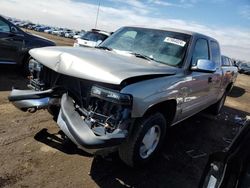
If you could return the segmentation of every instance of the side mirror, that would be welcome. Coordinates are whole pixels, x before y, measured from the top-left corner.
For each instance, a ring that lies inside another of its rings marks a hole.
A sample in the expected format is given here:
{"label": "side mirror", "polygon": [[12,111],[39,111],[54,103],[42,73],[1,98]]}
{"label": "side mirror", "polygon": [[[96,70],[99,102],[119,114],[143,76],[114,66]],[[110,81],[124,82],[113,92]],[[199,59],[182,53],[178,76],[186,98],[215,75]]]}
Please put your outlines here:
{"label": "side mirror", "polygon": [[99,46],[102,42],[102,40],[98,40],[96,44],[96,46]]}
{"label": "side mirror", "polygon": [[206,72],[211,73],[216,71],[216,63],[212,61],[205,59],[198,59],[197,62],[197,64],[192,66],[191,69],[193,71],[202,72]]}
{"label": "side mirror", "polygon": [[18,29],[17,31],[16,27],[12,26],[11,27],[10,29],[11,33],[18,33]]}

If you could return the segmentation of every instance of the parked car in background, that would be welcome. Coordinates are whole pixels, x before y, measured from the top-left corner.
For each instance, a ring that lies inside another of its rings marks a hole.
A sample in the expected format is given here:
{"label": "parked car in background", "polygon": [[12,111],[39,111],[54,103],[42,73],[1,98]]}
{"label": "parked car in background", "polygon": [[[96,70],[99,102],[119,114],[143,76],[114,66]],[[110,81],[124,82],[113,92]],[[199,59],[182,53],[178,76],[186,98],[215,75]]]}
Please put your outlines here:
{"label": "parked car in background", "polygon": [[159,151],[165,139],[167,128],[209,107],[214,115],[220,113],[232,84],[223,82],[223,72],[221,64],[220,46],[216,39],[199,33],[174,29],[156,29],[136,27],[122,27],[97,47],[93,48],[51,47],[33,49],[29,52],[32,57],[29,67],[33,76],[30,82],[31,91],[13,89],[9,97],[10,101],[21,110],[33,112],[40,109],[48,109],[65,135],[79,147],[88,152],[103,155],[117,150],[121,159],[129,166],[138,166],[149,162]]}
{"label": "parked car in background", "polygon": [[250,74],[250,63],[241,63],[240,65],[239,63],[238,70],[239,68],[239,73]]}
{"label": "parked car in background", "polygon": [[28,60],[30,56],[28,52],[30,49],[40,47],[51,46],[55,46],[54,42],[44,38],[34,35],[25,32],[16,26],[6,19],[1,16],[0,17],[0,64],[16,64],[22,66],[25,72],[29,71],[28,70]]}
{"label": "parked car in background", "polygon": [[44,32],[46,30],[50,29],[50,27],[46,26],[42,26],[35,29],[35,30],[39,32]]}
{"label": "parked car in background", "polygon": [[57,35],[62,31],[64,30],[61,28],[56,28],[55,30],[51,32],[51,34],[56,35]]}
{"label": "parked car in background", "polygon": [[28,23],[22,26],[22,28],[30,29],[28,28],[35,25],[34,23]]}
{"label": "parked car in background", "polygon": [[83,36],[86,32],[84,31],[80,31],[82,32],[75,32],[75,36],[74,34],[73,39],[77,39]]}
{"label": "parked car in background", "polygon": [[101,43],[107,38],[110,36],[110,33],[105,31],[97,30],[92,30],[87,32],[81,37],[75,40],[74,44],[72,45],[75,47],[95,47],[99,45]]}
{"label": "parked car in background", "polygon": [[54,28],[50,28],[43,31],[46,33],[51,34],[52,32],[53,31],[57,29]]}
{"label": "parked car in background", "polygon": [[75,34],[76,33],[72,31],[70,32],[66,32],[64,36],[66,38],[73,38],[73,37]]}
{"label": "parked car in background", "polygon": [[231,58],[230,58],[226,56],[223,55],[221,56],[222,60],[221,60],[223,75],[223,82],[226,83],[231,83],[231,84],[230,88],[229,93],[233,87],[234,84],[238,75],[238,69],[234,64]]}
{"label": "parked car in background", "polygon": [[34,28],[38,26],[37,24],[31,24],[33,25],[29,25],[27,28],[27,29],[34,30]]}

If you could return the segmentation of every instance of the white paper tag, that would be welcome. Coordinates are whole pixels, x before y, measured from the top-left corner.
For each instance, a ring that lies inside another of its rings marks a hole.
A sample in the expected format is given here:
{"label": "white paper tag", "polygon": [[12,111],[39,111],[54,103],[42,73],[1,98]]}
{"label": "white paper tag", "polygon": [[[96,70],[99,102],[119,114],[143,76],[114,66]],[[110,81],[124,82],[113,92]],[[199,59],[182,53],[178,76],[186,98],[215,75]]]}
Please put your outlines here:
{"label": "white paper tag", "polygon": [[211,175],[209,180],[207,188],[215,188],[217,181],[217,179],[212,175]]}
{"label": "white paper tag", "polygon": [[164,43],[165,42],[173,44],[184,47],[186,43],[186,42],[182,40],[169,37],[167,37],[164,39]]}

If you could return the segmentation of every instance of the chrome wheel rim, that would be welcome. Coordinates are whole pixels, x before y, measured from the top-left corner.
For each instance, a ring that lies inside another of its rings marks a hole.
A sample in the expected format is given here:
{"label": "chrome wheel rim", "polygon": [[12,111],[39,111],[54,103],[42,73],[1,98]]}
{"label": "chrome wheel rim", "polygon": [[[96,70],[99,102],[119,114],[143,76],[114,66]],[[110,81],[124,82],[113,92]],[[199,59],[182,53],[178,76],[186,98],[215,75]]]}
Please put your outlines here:
{"label": "chrome wheel rim", "polygon": [[161,130],[159,126],[160,125],[154,125],[147,131],[142,140],[142,142],[140,148],[140,154],[141,158],[145,159],[149,157],[155,150],[158,145],[160,138]]}

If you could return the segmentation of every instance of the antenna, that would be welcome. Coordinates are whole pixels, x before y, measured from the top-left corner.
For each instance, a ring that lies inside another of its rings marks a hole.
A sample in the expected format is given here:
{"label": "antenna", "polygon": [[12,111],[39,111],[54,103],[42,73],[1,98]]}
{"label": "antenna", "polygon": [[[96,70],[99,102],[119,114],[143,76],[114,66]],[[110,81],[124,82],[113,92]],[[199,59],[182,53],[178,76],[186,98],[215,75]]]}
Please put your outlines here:
{"label": "antenna", "polygon": [[97,12],[95,26],[95,30],[97,28],[98,16],[99,16],[100,4],[100,0],[99,0]]}

